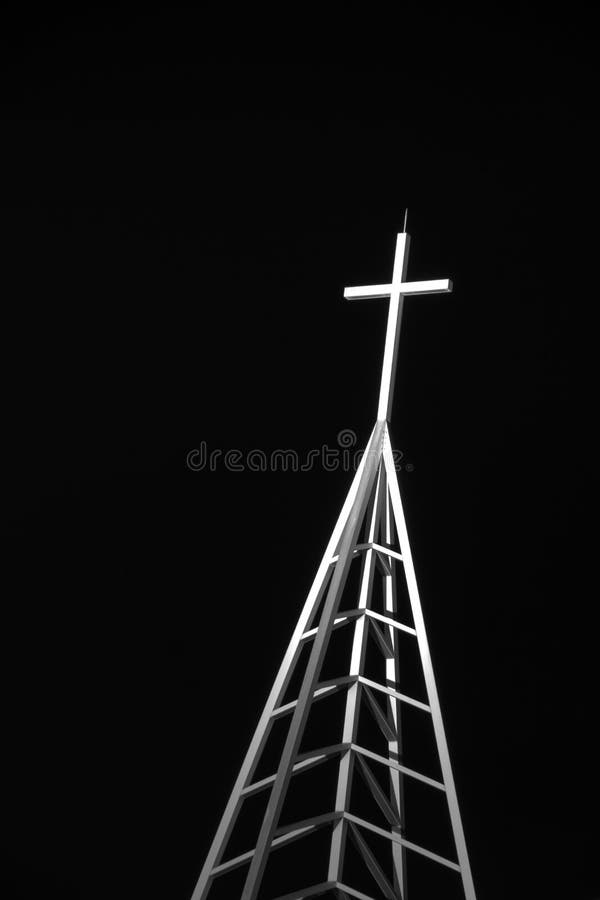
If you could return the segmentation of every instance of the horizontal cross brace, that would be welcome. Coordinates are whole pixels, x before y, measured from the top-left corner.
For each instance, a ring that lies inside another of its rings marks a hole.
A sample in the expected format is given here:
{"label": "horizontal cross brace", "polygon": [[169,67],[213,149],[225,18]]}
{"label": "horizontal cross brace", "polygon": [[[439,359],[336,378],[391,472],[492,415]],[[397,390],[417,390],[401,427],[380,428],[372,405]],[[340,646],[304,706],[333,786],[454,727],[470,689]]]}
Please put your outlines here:
{"label": "horizontal cross brace", "polygon": [[372,549],[383,555],[402,561],[403,559],[402,555],[398,552],[375,542],[363,544],[357,545],[356,550],[360,551],[361,550]]}
{"label": "horizontal cross brace", "polygon": [[[251,860],[254,854],[254,848],[215,867],[211,873],[211,877],[216,877],[231,871],[238,867],[247,863]],[[305,826],[294,831],[291,831],[280,837],[273,840],[271,847],[274,849],[299,838],[310,831],[314,831],[314,826]]]}
{"label": "horizontal cross brace", "polygon": [[[286,844],[298,839],[331,821],[341,818],[342,812],[331,812],[279,828],[275,833],[275,837],[271,844],[271,849],[277,849]],[[252,849],[215,867],[211,872],[211,877],[219,876],[249,862],[254,855],[255,849]]]}
{"label": "horizontal cross brace", "polygon": [[[342,743],[318,749],[301,755],[292,769],[292,774],[302,771],[305,771],[326,761],[336,754],[348,749],[349,744],[345,743]],[[240,792],[243,798],[256,793],[272,785],[276,777],[276,773],[249,785]]]}
{"label": "horizontal cross brace", "polygon": [[[292,842],[329,823],[343,818],[356,825],[403,846],[453,870],[460,871],[460,866],[456,863],[409,841],[392,831],[387,831],[364,820],[346,811],[334,811],[281,827],[275,832],[275,836],[271,844],[272,850]],[[211,872],[211,877],[217,877],[233,870],[249,862],[256,851],[252,849],[215,867]],[[348,891],[345,886],[339,885],[342,889]]]}
{"label": "horizontal cross brace", "polygon": [[386,757],[384,757],[356,744],[352,743],[349,748],[358,754],[362,755],[397,771],[409,777],[413,778],[439,790],[445,791],[444,784],[400,764]]}
{"label": "horizontal cross brace", "polygon": [[297,830],[309,827],[314,827],[326,824],[329,822],[339,820],[342,816],[342,811],[333,811],[322,814],[300,821],[281,826],[275,831],[275,838],[291,833],[296,833]]}
{"label": "horizontal cross brace", "polygon": [[[452,291],[452,282],[449,278],[423,281],[404,282],[399,285],[399,295],[416,294],[446,293]],[[344,291],[344,298],[348,300],[359,300],[385,298],[390,297],[393,289],[393,284],[347,287]]]}
{"label": "horizontal cross brace", "polygon": [[378,621],[388,626],[405,632],[414,636],[416,636],[416,629],[398,622],[387,616],[381,614],[369,609],[363,611],[365,615]]}
{"label": "horizontal cross brace", "polygon": [[377,683],[362,676],[358,676],[357,679],[359,683],[380,691],[401,701],[427,712],[431,712],[430,707],[426,704]]}
{"label": "horizontal cross brace", "polygon": [[395,832],[388,831],[372,824],[348,812],[344,812],[343,817],[349,821],[378,835],[401,845],[430,859],[455,871],[461,872],[460,866],[456,863],[409,841],[399,835]]}
{"label": "horizontal cross brace", "polygon": [[[355,609],[355,610],[344,611],[344,614],[334,620],[333,629],[341,627],[347,624],[354,619],[364,614],[364,610]],[[309,630],[303,633],[300,639],[302,641],[306,640],[315,636],[318,631],[318,627]]]}
{"label": "horizontal cross brace", "polygon": [[[298,760],[292,769],[292,773],[302,772],[319,765],[336,755],[348,749],[411,777],[437,789],[445,791],[445,787],[442,783],[402,765],[390,759],[375,753],[354,743],[340,743],[311,751],[299,756]],[[276,775],[274,774],[249,785],[242,790],[240,796],[245,797],[255,794],[267,788],[274,782]]]}
{"label": "horizontal cross brace", "polygon": [[[375,542],[368,542],[370,543],[357,544],[353,551],[353,557],[366,550],[373,550],[380,554],[402,561],[403,557],[400,553]],[[330,565],[335,564],[339,559],[339,555],[333,555],[330,560]]]}
{"label": "horizontal cross brace", "polygon": [[[354,676],[344,676],[324,683],[313,693],[313,701],[321,699],[348,685],[350,683],[356,680]],[[275,708],[271,714],[271,718],[277,718],[290,712],[296,707],[298,701],[294,700],[279,707]]]}
{"label": "horizontal cross brace", "polygon": [[[369,609],[357,609],[344,611],[344,615],[336,619],[333,627],[338,628],[348,624],[351,621],[364,615],[374,619],[388,626],[405,632],[416,637],[416,630],[387,616],[381,614]],[[313,638],[317,633],[318,627],[305,632],[301,637],[301,641],[307,640]]]}
{"label": "horizontal cross brace", "polygon": [[[357,682],[380,691],[401,701],[427,712],[431,712],[430,708],[427,704],[400,693],[362,676],[354,676],[343,676],[324,683],[313,693],[313,702],[324,698],[347,686],[352,683]],[[290,712],[296,707],[298,701],[294,700],[279,707],[275,708],[271,714],[271,718],[277,718]]]}

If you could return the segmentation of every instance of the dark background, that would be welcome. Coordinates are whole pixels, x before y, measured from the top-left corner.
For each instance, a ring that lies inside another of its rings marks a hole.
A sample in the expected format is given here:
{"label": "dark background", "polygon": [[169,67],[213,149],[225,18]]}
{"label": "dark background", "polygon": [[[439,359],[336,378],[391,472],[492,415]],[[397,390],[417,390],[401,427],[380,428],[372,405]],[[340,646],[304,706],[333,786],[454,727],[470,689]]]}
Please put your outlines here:
{"label": "dark background", "polygon": [[400,477],[479,898],[599,897],[597,496],[597,298],[596,93],[592,26],[574,13],[553,19],[493,10],[482,16],[418,16],[407,7],[396,21],[382,16],[371,30],[346,7],[332,32],[320,21],[216,18],[182,9],[150,14],[4,15],[2,98],[2,508],[3,512],[2,699],[2,887],[9,898],[188,898],[349,481],[349,473],[191,472],[185,457],[204,440],[209,449],[335,448],[338,431],[349,427],[365,443],[375,415],[386,303],[344,304],[343,286],[389,280],[396,234],[408,205],[412,249],[409,278],[453,277],[454,294],[411,300],[405,318],[391,435],[413,469]]}

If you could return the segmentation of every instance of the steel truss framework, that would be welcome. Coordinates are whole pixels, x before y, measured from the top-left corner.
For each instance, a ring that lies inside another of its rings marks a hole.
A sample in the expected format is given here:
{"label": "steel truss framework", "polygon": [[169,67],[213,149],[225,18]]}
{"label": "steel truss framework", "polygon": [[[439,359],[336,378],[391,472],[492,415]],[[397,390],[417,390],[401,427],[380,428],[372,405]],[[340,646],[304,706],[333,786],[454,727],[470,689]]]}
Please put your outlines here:
{"label": "steel truss framework", "polygon": [[[388,427],[404,296],[452,291],[451,281],[405,282],[410,237],[404,232],[398,235],[392,284],[345,289],[346,299],[391,298],[377,420],[338,519],[255,732],[191,899],[206,900],[215,879],[241,866],[248,866],[241,900],[262,899],[261,886],[268,858],[279,848],[324,828],[331,829],[327,877],[319,884],[303,885],[276,900],[299,900],[331,892],[342,898],[375,899],[344,881],[344,860],[349,839],[371,876],[378,897],[407,899],[407,854],[418,854],[459,874],[465,900],[476,899],[410,547]],[[446,858],[407,839],[404,798],[406,779],[413,779],[445,795],[457,860]],[[281,826],[281,814],[292,777],[330,760],[337,761],[337,785],[334,808],[324,814]],[[402,707],[408,705],[431,717],[441,775],[439,781],[403,765]],[[346,696],[341,742],[306,752],[299,752],[312,704],[342,690]],[[254,850],[225,859],[227,845],[245,799],[261,792],[268,792],[268,801]],[[426,703],[401,692],[399,638],[402,632],[416,642],[426,691]],[[334,629],[352,629],[351,657],[347,674],[323,682],[321,674]],[[254,781],[254,776],[275,720],[289,718],[287,735],[276,773]],[[351,812],[351,791],[356,770],[389,825],[380,827]],[[367,707],[388,748],[384,755],[357,743],[360,709]],[[385,660],[385,684],[365,676],[367,637],[371,637]],[[360,559],[359,588],[354,606],[339,610],[353,560]],[[311,647],[296,700],[284,702],[286,692],[306,645]],[[387,839],[391,845],[391,872],[373,849],[368,835]],[[412,624],[401,622],[398,613],[398,588],[401,578],[408,597]],[[374,607],[374,579],[377,573],[383,584],[381,612]],[[388,770],[388,790],[384,790],[374,771],[379,766]]]}

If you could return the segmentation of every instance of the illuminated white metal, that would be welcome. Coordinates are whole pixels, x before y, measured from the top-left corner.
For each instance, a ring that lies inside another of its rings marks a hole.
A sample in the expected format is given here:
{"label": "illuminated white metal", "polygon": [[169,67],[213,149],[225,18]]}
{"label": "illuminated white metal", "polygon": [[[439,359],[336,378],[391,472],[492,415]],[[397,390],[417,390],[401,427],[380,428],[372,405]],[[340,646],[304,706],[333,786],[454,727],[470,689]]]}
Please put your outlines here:
{"label": "illuminated white metal", "polygon": [[458,872],[460,872],[460,867],[458,863],[447,859],[431,851],[405,839],[394,832],[389,832],[362,819],[348,812],[344,812],[344,817],[347,821],[352,822],[382,837],[386,838],[415,852]]}
{"label": "illuminated white metal", "polygon": [[[398,293],[404,296],[410,294],[420,294],[443,293],[452,291],[452,283],[450,279],[438,279],[425,281],[402,283],[398,286]],[[345,299],[352,300],[379,299],[390,297],[394,289],[393,283],[384,285],[379,285],[352,287],[345,288],[344,293]]]}
{"label": "illuminated white metal", "polygon": [[439,790],[445,791],[444,784],[437,781],[400,764],[389,758],[384,757],[358,745],[352,743],[351,748],[355,753],[369,758],[399,772],[422,782]]}
{"label": "illuminated white metal", "polygon": [[[398,698],[390,696],[388,700],[390,720],[394,733],[388,744],[388,761],[391,793],[398,811],[398,822],[391,827],[395,833],[401,835],[405,826],[404,774],[438,787],[434,781],[408,769],[397,762],[403,758],[402,723],[402,708]],[[397,577],[396,566],[392,564],[389,578],[385,579],[384,589],[386,617],[392,651],[386,659],[386,682],[397,686],[400,682],[398,640],[393,622],[397,611]],[[407,870],[406,849],[403,845],[393,842],[392,847],[394,886],[398,896],[405,900],[407,896]],[[392,544],[394,540],[393,511],[388,490],[386,490],[386,499],[384,515],[384,539],[387,544]],[[411,632],[416,638],[416,630],[411,628]]]}
{"label": "illuminated white metal", "polygon": [[[358,723],[357,706],[360,688],[358,677],[363,670],[364,664],[367,620],[364,616],[356,620],[350,664],[350,676],[357,679],[348,691],[343,728],[342,742],[347,743],[355,742]],[[345,849],[347,825],[343,818],[334,825],[330,854],[328,880],[341,880]],[[336,811],[344,811],[348,806],[354,760],[353,754],[349,750],[341,757],[335,805]],[[374,549],[368,549],[363,559],[358,606],[359,610],[366,610],[370,602],[374,571]],[[372,543],[377,535],[383,504],[383,474],[380,466],[368,534],[368,542]]]}
{"label": "illuminated white metal", "polygon": [[259,721],[242,766],[219,825],[192,896],[191,900],[204,900],[216,867],[221,859],[238,815],[242,790],[250,781],[260,758],[269,733],[273,710],[280,704],[297,660],[301,644],[301,638],[324,592],[329,572],[329,560],[336,549],[354,502],[372,448],[373,438],[372,434],[367,449],[358,468],[325,552],[285,655]]}
{"label": "illuminated white metal", "polygon": [[[318,570],[192,896],[192,900],[207,899],[213,880],[241,866],[249,866],[240,900],[264,900],[260,890],[269,853],[318,829],[331,828],[329,862],[326,881],[292,890],[276,900],[300,900],[333,891],[340,900],[374,900],[345,881],[344,858],[350,838],[382,895],[391,900],[407,900],[407,854],[415,853],[460,874],[465,900],[476,899],[440,708],[388,430],[404,296],[451,291],[450,279],[406,282],[409,236],[403,232],[397,238],[392,283],[345,289],[346,299],[390,298],[377,421]],[[443,793],[449,810],[457,861],[447,859],[407,839],[404,788],[405,777]],[[291,777],[305,778],[305,772],[332,759],[338,768],[334,810],[281,828],[279,824]],[[403,765],[402,706],[410,706],[431,717],[443,780],[438,781]],[[345,713],[340,743],[303,753],[298,752],[312,704],[344,691]],[[223,858],[242,803],[259,792],[268,794],[267,806],[253,849],[230,859]],[[417,645],[425,682],[426,698],[422,701],[400,691],[403,664],[398,641],[403,632]],[[334,629],[352,629],[352,650],[346,673],[325,681],[320,676]],[[253,777],[275,720],[287,717],[287,736],[276,772],[253,782]],[[388,823],[387,831],[351,812],[354,770],[358,771]],[[357,743],[359,715],[366,708],[376,731],[387,745],[387,756]],[[385,685],[364,675],[368,636],[385,662]],[[352,563],[362,566],[355,607],[339,608]],[[390,869],[375,853],[361,831],[389,838],[392,850]],[[397,587],[400,576],[406,582],[413,624],[398,621]],[[284,701],[290,680],[299,663],[302,646],[309,655],[296,699]],[[374,578],[383,579],[383,611],[373,610]],[[371,769],[371,764],[387,767],[390,787],[386,792]]]}
{"label": "illuminated white metal", "polygon": [[335,619],[352,560],[352,552],[357,543],[358,536],[378,471],[385,423],[377,422],[373,432],[372,451],[366,455],[366,462],[357,491],[340,539],[339,559],[335,567],[327,592],[321,617],[319,631],[312,645],[311,653],[283,750],[277,775],[273,785],[244,888],[240,900],[256,900],[269,852],[291,775],[291,771],[307,719],[313,695],[328,645],[333,623]]}
{"label": "illuminated white metal", "polygon": [[[363,551],[371,549],[376,550],[380,557],[389,557],[395,559],[401,560],[402,558],[401,554],[389,548],[375,542],[368,542],[366,543],[358,544],[353,551],[353,555],[356,556]],[[329,562],[332,564],[338,561],[338,555],[334,555]]]}
{"label": "illuminated white metal", "polygon": [[386,429],[384,441],[383,458],[388,481],[391,502],[399,541],[404,562],[404,570],[417,637],[429,704],[431,711],[443,779],[447,796],[449,810],[466,900],[475,900],[475,892],[451,765],[434,674],[408,536],[390,439]]}
{"label": "illuminated white metal", "polygon": [[440,279],[427,281],[409,282],[405,281],[410,241],[410,236],[402,231],[397,237],[392,283],[388,284],[345,288],[344,297],[350,300],[360,300],[390,297],[377,418],[378,421],[385,420],[389,421],[391,416],[398,345],[399,341],[404,297],[411,294],[447,293],[452,291],[452,283],[450,279]]}

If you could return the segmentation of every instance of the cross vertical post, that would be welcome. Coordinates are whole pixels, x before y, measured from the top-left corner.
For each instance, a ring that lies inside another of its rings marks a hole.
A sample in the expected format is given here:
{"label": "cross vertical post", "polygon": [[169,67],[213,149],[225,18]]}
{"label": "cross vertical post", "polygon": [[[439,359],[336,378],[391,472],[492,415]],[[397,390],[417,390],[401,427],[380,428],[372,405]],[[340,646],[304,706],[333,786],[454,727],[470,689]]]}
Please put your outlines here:
{"label": "cross vertical post", "polygon": [[401,286],[406,274],[410,243],[410,236],[404,232],[398,234],[397,239],[387,324],[377,417],[378,421],[390,419],[393,399],[393,394],[403,307],[404,296],[401,292]]}

